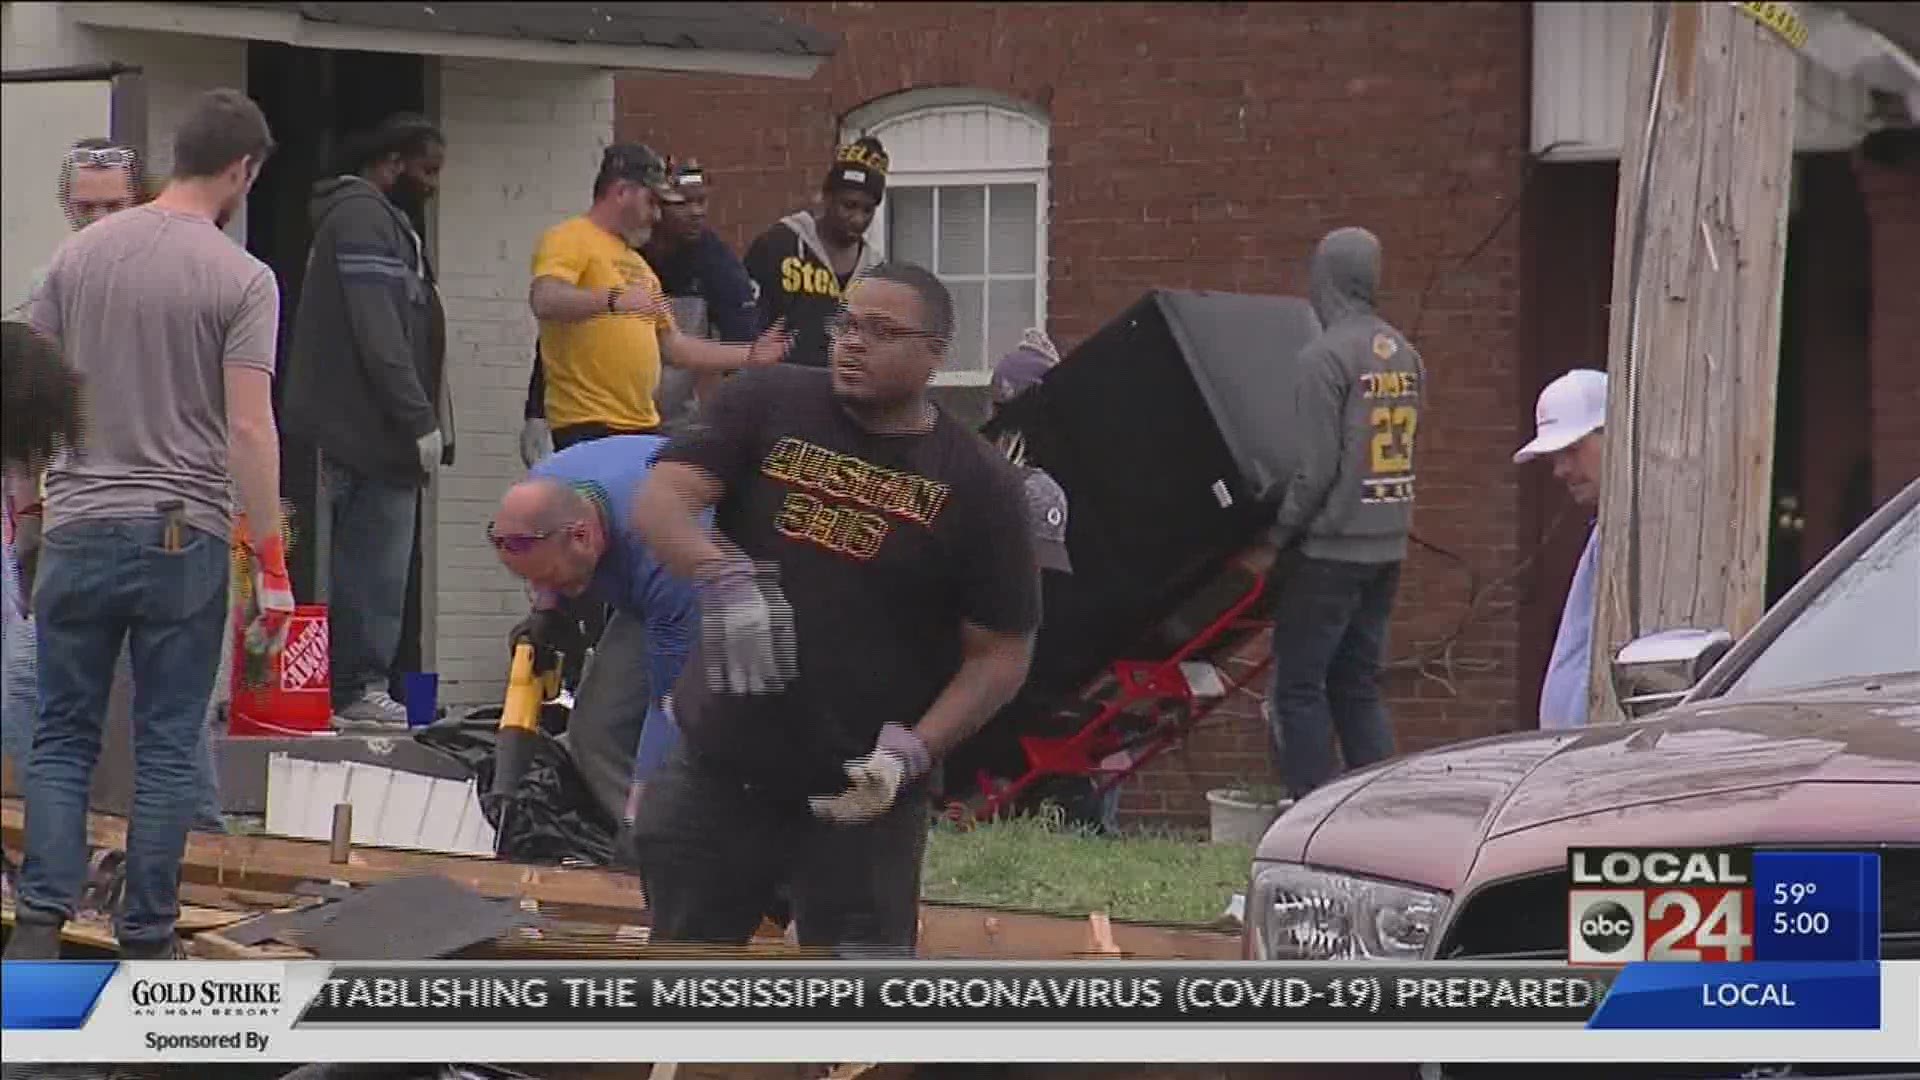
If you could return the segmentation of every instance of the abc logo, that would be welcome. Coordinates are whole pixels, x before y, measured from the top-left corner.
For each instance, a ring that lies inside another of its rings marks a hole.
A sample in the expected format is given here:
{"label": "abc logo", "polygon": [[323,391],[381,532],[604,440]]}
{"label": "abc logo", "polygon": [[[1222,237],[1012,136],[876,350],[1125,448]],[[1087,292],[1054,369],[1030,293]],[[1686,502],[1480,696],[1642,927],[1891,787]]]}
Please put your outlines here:
{"label": "abc logo", "polygon": [[1596,953],[1605,954],[1615,953],[1628,946],[1634,935],[1634,916],[1626,907],[1614,901],[1602,900],[1589,905],[1580,917],[1578,928],[1582,941]]}

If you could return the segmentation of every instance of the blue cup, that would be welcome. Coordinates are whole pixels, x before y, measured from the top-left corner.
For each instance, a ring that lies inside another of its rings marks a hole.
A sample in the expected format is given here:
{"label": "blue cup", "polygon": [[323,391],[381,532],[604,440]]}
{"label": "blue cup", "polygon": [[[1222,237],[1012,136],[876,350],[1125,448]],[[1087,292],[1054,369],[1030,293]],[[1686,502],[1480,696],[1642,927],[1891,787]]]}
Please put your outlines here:
{"label": "blue cup", "polygon": [[434,673],[417,673],[406,673],[404,684],[408,723],[411,728],[419,728],[431,725],[437,718],[437,703],[438,675]]}

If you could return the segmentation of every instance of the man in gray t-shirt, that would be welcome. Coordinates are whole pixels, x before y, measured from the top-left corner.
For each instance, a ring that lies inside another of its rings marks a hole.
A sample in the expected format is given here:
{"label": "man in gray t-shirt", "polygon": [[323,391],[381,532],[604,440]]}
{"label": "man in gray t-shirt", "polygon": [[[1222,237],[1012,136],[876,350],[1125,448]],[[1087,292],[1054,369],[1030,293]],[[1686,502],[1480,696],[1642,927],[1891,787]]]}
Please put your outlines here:
{"label": "man in gray t-shirt", "polygon": [[34,599],[41,702],[26,772],[27,835],[9,960],[57,957],[61,924],[72,916],[88,869],[86,809],[116,658],[124,643],[132,661],[135,789],[127,836],[125,893],[115,928],[123,959],[175,956],[179,866],[198,795],[196,768],[228,605],[230,482],[244,504],[259,620],[249,630],[250,649],[270,656],[281,645],[293,607],[279,516],[278,444],[271,399],[278,323],[278,289],[273,273],[222,232],[250,188],[273,142],[258,107],[238,90],[202,94],[174,136],[174,178],[155,202],[97,221],[62,244],[28,306],[29,321],[84,379],[88,429],[83,455],[62,455],[49,466],[43,547]]}

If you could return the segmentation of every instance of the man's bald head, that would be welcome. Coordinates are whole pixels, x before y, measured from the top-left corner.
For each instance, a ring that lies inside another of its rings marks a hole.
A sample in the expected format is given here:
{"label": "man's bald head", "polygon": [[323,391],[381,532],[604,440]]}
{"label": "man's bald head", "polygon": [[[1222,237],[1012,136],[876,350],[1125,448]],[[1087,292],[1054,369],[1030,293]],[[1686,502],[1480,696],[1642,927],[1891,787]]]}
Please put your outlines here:
{"label": "man's bald head", "polygon": [[515,484],[504,494],[488,534],[499,558],[508,570],[537,588],[570,596],[579,594],[587,587],[606,547],[607,523],[603,521],[595,503],[572,486],[550,478],[538,477]]}
{"label": "man's bald head", "polygon": [[552,530],[583,519],[590,507],[588,501],[569,485],[547,477],[535,477],[513,484],[504,495],[495,519],[496,530],[511,525],[518,531],[533,532]]}

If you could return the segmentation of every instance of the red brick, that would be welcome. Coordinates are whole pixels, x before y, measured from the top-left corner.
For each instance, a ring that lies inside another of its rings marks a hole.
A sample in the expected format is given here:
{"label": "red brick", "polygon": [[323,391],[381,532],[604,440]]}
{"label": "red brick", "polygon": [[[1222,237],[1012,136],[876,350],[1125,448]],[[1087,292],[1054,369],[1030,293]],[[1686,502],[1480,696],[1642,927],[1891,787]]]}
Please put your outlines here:
{"label": "red brick", "polygon": [[1920,304],[1914,303],[1915,282],[1920,280],[1920,173],[1910,167],[1899,171],[1857,159],[1855,167],[1872,229],[1871,256],[1872,297],[1870,339],[1871,419],[1875,498],[1883,502],[1920,475],[1920,411],[1912,404],[1920,399]]}
{"label": "red brick", "polygon": [[[1388,255],[1381,308],[1412,333],[1430,368],[1431,418],[1424,422],[1418,533],[1464,556],[1483,581],[1502,575],[1518,558],[1518,489],[1507,462],[1525,406],[1519,350],[1520,223],[1510,220],[1469,266],[1460,265],[1519,197],[1528,136],[1529,5],[1514,3],[1403,5],[1119,5],[1021,4],[784,4],[799,21],[844,36],[841,49],[809,83],[673,75],[628,77],[619,84],[617,134],[702,159],[714,180],[714,224],[738,250],[777,217],[809,202],[828,163],[840,115],[881,96],[926,85],[981,87],[1044,107],[1051,122],[1049,333],[1067,350],[1152,286],[1299,293],[1312,243],[1330,227],[1361,223],[1380,235]],[[1384,689],[1403,747],[1487,733],[1515,725],[1517,626],[1510,606],[1485,597],[1486,614],[1463,634],[1455,659],[1495,664],[1493,672],[1457,671],[1457,698],[1413,671],[1390,672]],[[1225,777],[1264,777],[1267,767],[1258,701],[1227,703],[1181,753],[1167,755],[1122,790],[1127,812],[1181,821],[1204,820],[1204,785]],[[1409,560],[1389,649],[1397,657],[1456,632],[1468,599],[1468,575],[1457,562],[1420,551]],[[1920,327],[1902,336],[1906,378],[1920,370],[1911,353]],[[1920,454],[1920,428],[1886,436]],[[1898,257],[1910,268],[1918,237]],[[1883,422],[1910,423],[1918,410]]]}

